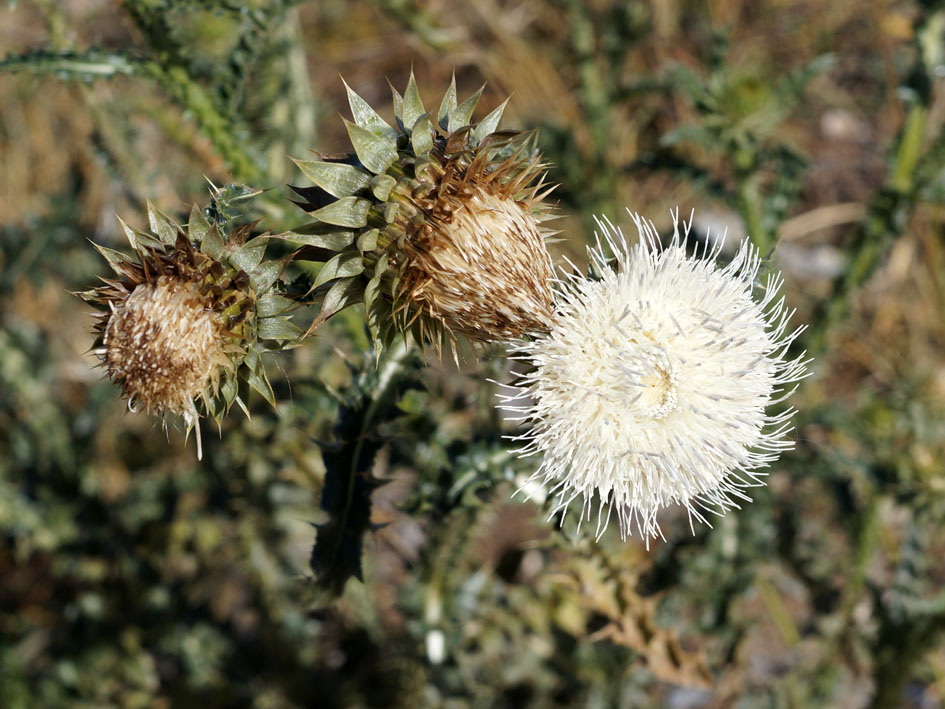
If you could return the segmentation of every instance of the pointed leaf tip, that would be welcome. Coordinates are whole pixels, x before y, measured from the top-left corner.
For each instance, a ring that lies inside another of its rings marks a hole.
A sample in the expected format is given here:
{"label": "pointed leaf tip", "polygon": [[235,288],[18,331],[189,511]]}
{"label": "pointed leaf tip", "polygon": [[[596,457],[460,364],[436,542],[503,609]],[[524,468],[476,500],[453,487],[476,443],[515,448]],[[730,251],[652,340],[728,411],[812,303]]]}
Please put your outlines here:
{"label": "pointed leaf tip", "polygon": [[437,115],[437,121],[440,127],[445,130],[449,130],[449,117],[457,109],[457,95],[455,74],[455,70],[452,76],[450,85],[441,102]]}
{"label": "pointed leaf tip", "polygon": [[146,204],[149,220],[149,226],[153,234],[157,235],[161,242],[168,246],[173,246],[176,240],[178,227],[168,216],[156,209],[151,201],[147,199]]}
{"label": "pointed leaf tip", "polygon": [[448,123],[448,130],[453,131],[463,126],[470,124],[472,115],[480,99],[485,87],[484,83],[479,90],[465,100],[451,112]]}
{"label": "pointed leaf tip", "polygon": [[406,130],[410,132],[417,121],[425,112],[413,72],[411,72],[407,87],[403,97],[402,120]]}
{"label": "pointed leaf tip", "polygon": [[505,101],[492,111],[481,121],[476,125],[473,131],[473,136],[474,140],[477,144],[482,141],[485,137],[496,131],[504,111],[509,101],[508,97]]}
{"label": "pointed leaf tip", "polygon": [[210,226],[202,210],[195,203],[191,211],[187,226],[189,239],[194,243],[200,245],[208,231]]}
{"label": "pointed leaf tip", "polygon": [[397,131],[391,126],[362,98],[343,80],[353,118],[357,125],[377,136],[386,137],[396,136]]}

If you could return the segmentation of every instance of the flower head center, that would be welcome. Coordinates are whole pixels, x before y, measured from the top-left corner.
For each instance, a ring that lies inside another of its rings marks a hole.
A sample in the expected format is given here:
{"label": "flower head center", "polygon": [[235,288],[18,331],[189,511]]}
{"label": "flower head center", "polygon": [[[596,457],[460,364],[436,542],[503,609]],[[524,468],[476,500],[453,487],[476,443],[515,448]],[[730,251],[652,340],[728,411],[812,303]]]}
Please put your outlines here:
{"label": "flower head center", "polygon": [[220,325],[215,314],[207,309],[195,284],[163,276],[153,282],[138,285],[127,299],[114,309],[103,337],[105,349],[104,361],[111,377],[121,385],[130,401],[172,413],[184,413],[191,409],[193,399],[203,393],[210,382],[215,368],[226,361],[219,335]]}
{"label": "flower head center", "polygon": [[645,387],[641,402],[642,406],[646,408],[646,415],[654,419],[662,419],[678,407],[676,387],[676,377],[673,372],[657,366],[651,374],[642,380]]}
{"label": "flower head center", "polygon": [[632,410],[642,417],[659,420],[678,408],[677,388],[679,377],[679,368],[670,358],[665,348],[648,339],[641,342],[631,339],[626,351],[624,359],[627,363],[622,368],[631,378],[631,383],[639,389],[639,395],[633,403]]}

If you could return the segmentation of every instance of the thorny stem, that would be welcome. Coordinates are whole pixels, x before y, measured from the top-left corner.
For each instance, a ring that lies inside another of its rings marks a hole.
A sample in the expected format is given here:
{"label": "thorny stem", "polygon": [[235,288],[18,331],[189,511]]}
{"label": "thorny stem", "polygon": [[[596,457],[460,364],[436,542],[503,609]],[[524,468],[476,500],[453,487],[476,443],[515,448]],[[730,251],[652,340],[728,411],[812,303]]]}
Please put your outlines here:
{"label": "thorny stem", "polygon": [[395,345],[384,349],[379,365],[380,373],[378,379],[378,385],[362,419],[360,431],[353,455],[347,483],[346,495],[342,518],[346,518],[349,513],[353,497],[355,477],[361,471],[357,470],[362,448],[368,429],[372,424],[378,408],[390,393],[390,389],[398,380],[396,376],[409,352],[409,345]]}

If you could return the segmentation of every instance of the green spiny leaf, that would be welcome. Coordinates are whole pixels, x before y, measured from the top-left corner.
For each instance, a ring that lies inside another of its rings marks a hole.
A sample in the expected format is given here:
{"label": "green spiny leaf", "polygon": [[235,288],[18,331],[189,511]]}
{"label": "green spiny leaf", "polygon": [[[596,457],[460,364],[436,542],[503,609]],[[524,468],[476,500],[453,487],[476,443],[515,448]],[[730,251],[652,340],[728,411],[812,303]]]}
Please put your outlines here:
{"label": "green spiny leaf", "polygon": [[413,72],[411,72],[406,90],[403,99],[403,106],[402,121],[409,134],[417,121],[425,112]]}
{"label": "green spiny leaf", "polygon": [[364,287],[363,280],[358,275],[340,280],[333,285],[326,294],[318,317],[323,320],[351,305],[362,302],[364,295]]}
{"label": "green spiny leaf", "polygon": [[360,253],[339,253],[325,264],[319,272],[312,287],[316,288],[320,285],[337,278],[343,278],[359,275],[363,270],[363,265]]}
{"label": "green spiny leaf", "polygon": [[448,130],[449,126],[449,117],[457,109],[457,92],[456,87],[455,72],[454,72],[450,85],[441,102],[437,116],[437,122],[442,129]]}
{"label": "green spiny leaf", "polygon": [[176,242],[177,234],[179,229],[178,225],[167,216],[155,208],[151,201],[147,200],[146,204],[148,213],[150,228],[153,234],[157,235],[163,244],[167,246],[173,246]]}
{"label": "green spiny leaf", "polygon": [[470,124],[472,115],[485,87],[484,84],[479,90],[460,104],[455,110],[451,112],[448,123],[448,130],[451,132],[463,126]]}
{"label": "green spiny leaf", "polygon": [[224,250],[224,241],[217,228],[216,224],[212,224],[204,235],[200,245],[200,250],[205,254],[216,260],[220,260],[223,256]]}
{"label": "green spiny leaf", "polygon": [[254,349],[250,348],[244,361],[245,366],[247,367],[246,380],[250,387],[261,394],[270,405],[275,406],[275,396],[267,376],[259,353]]}
{"label": "green spiny leaf", "polygon": [[350,140],[362,165],[375,174],[383,174],[397,158],[396,145],[392,139],[383,138],[368,130],[348,121],[345,121]]}
{"label": "green spiny leaf", "polygon": [[404,100],[400,93],[391,85],[389,84],[391,89],[393,102],[394,113],[397,120],[403,128],[403,112]]}
{"label": "green spiny leaf", "polygon": [[232,265],[248,274],[255,270],[262,260],[265,250],[268,237],[258,237],[248,242],[238,249],[229,255],[229,260]]}
{"label": "green spiny leaf", "polygon": [[276,280],[282,271],[283,265],[281,261],[263,261],[250,275],[250,280],[252,288],[258,293],[266,291]]}
{"label": "green spiny leaf", "polygon": [[220,393],[228,409],[230,407],[235,399],[238,392],[238,380],[236,377],[226,376],[221,385]]}
{"label": "green spiny leaf", "polygon": [[415,154],[419,156],[428,154],[433,146],[433,129],[430,114],[424,114],[414,123],[411,139]]}
{"label": "green spiny leaf", "polygon": [[360,252],[371,251],[376,248],[379,230],[375,228],[366,231],[357,238],[356,244]]}
{"label": "green spiny leaf", "polygon": [[340,251],[354,242],[356,231],[336,229],[330,225],[319,222],[315,222],[272,237],[300,244],[328,249],[334,251]]}
{"label": "green spiny leaf", "polygon": [[106,259],[110,266],[117,271],[117,267],[128,262],[128,258],[120,252],[100,245],[93,242],[90,242],[97,251]]}
{"label": "green spiny leaf", "polygon": [[350,196],[365,188],[371,180],[372,175],[353,166],[342,163],[334,163],[330,162],[294,160],[304,175],[319,187],[335,197],[340,198]]}
{"label": "green spiny leaf", "polygon": [[476,144],[483,140],[486,136],[494,132],[497,128],[509,99],[506,99],[502,104],[492,111],[476,125],[473,131],[473,139]]}
{"label": "green spiny leaf", "polygon": [[202,210],[195,203],[191,211],[187,227],[188,229],[188,237],[192,243],[201,245],[205,236],[210,228],[210,226]]}
{"label": "green spiny leaf", "polygon": [[387,175],[376,175],[371,181],[371,190],[376,199],[382,202],[386,202],[389,197],[391,192],[398,182],[393,176]]}
{"label": "green spiny leaf", "polygon": [[285,317],[267,317],[259,320],[257,324],[257,338],[264,340],[294,340],[299,338],[303,334],[301,329]]}
{"label": "green spiny leaf", "polygon": [[363,99],[357,94],[345,83],[349,104],[356,124],[362,128],[380,137],[396,137],[397,131],[391,126]]}
{"label": "green spiny leaf", "polygon": [[358,228],[366,225],[370,204],[368,200],[352,196],[339,199],[309,214],[325,224],[345,227]]}
{"label": "green spiny leaf", "polygon": [[257,300],[256,307],[256,313],[258,318],[269,318],[274,316],[281,315],[296,307],[296,303],[291,299],[281,295],[275,294],[269,294]]}
{"label": "green spiny leaf", "polygon": [[160,248],[164,244],[152,235],[127,225],[119,216],[118,219],[132,248],[137,251],[143,248]]}

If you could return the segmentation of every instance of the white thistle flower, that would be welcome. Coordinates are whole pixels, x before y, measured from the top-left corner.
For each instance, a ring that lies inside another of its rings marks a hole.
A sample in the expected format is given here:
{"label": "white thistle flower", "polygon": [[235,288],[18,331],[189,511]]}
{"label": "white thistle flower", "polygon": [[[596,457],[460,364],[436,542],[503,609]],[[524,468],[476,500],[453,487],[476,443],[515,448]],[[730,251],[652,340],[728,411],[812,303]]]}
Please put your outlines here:
{"label": "white thistle flower", "polygon": [[647,539],[662,535],[656,517],[659,510],[671,504],[685,504],[691,520],[706,522],[703,511],[721,515],[748,498],[743,489],[761,484],[762,469],[791,447],[791,408],[776,414],[766,413],[769,406],[787,398],[805,375],[807,360],[786,358],[789,346],[804,329],[786,330],[792,314],[776,296],[783,282],[779,274],[766,275],[757,300],[753,296],[762,258],[747,239],[726,267],[715,265],[723,239],[692,257],[685,250],[692,221],[681,221],[676,210],[672,243],[662,251],[654,224],[631,212],[641,240],[633,248],[609,221],[597,222],[615,260],[608,260],[600,241],[588,252],[599,280],[570,274],[562,281],[551,332],[514,345],[515,356],[532,365],[503,400],[503,409],[518,412],[531,430],[514,438],[525,442],[521,455],[541,454],[543,461],[531,480],[557,496],[553,515],[583,497],[581,519],[590,515],[595,492],[599,501],[597,533],[602,534],[615,507],[623,539],[633,526]]}

